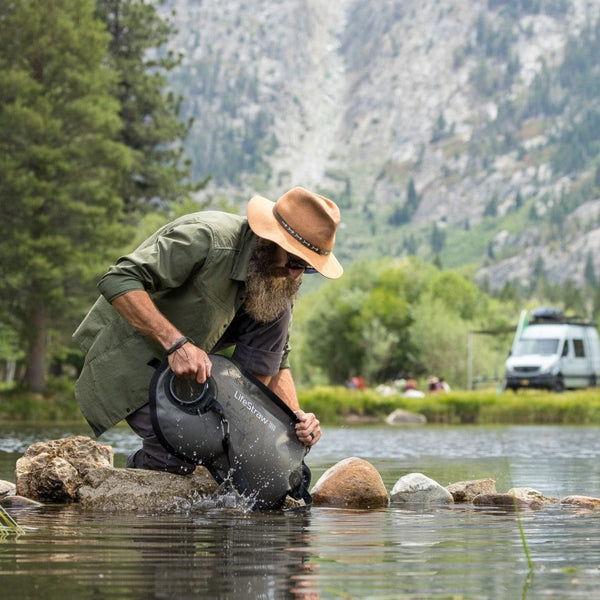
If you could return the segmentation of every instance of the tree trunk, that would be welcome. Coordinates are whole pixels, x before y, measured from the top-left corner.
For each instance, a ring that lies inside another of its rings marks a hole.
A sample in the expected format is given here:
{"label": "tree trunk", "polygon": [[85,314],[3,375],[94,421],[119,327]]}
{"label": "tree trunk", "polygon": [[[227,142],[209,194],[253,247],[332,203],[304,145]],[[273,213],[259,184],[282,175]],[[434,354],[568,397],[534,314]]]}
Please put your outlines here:
{"label": "tree trunk", "polygon": [[29,390],[33,392],[43,394],[46,389],[46,308],[42,302],[33,307],[31,320],[32,326],[27,357],[27,371],[25,377],[25,382]]}

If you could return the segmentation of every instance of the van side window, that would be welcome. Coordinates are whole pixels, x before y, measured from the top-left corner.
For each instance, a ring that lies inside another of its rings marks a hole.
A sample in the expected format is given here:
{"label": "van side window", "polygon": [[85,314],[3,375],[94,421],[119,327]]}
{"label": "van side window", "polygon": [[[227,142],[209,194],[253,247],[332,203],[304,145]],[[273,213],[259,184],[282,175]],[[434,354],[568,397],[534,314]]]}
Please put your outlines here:
{"label": "van side window", "polygon": [[584,349],[583,340],[581,339],[575,339],[573,340],[574,352],[576,357],[585,357],[585,353]]}
{"label": "van side window", "polygon": [[562,357],[564,357],[568,356],[568,340],[565,340],[564,343],[562,353]]}

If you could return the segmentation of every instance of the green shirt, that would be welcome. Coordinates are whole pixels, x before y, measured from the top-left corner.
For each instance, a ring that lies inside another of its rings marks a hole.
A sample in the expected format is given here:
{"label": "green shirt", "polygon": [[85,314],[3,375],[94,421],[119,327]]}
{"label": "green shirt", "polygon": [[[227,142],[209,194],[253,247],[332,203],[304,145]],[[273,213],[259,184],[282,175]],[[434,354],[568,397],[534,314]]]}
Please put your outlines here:
{"label": "green shirt", "polygon": [[[79,406],[95,433],[99,435],[148,402],[148,387],[154,370],[146,364],[153,358],[165,356],[164,348],[142,335],[119,315],[110,302],[124,293],[135,290],[146,290],[162,313],[184,334],[192,338],[197,345],[207,350],[214,348],[245,300],[245,279],[252,246],[256,238],[245,218],[221,212],[204,211],[184,216],[163,227],[139,246],[134,252],[119,259],[99,281],[101,295],[74,334],[74,338],[86,352],[86,358],[75,392]],[[282,361],[282,368],[288,366],[286,352]]]}

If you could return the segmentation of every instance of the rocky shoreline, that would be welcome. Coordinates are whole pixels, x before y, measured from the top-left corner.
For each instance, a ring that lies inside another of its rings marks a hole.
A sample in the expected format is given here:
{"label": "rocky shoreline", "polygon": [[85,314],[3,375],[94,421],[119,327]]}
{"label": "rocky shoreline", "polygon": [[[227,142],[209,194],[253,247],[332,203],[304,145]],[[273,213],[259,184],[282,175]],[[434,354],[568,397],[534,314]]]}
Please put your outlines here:
{"label": "rocky shoreline", "polygon": [[[217,498],[222,490],[204,467],[198,467],[192,475],[182,476],[162,472],[115,468],[113,464],[113,449],[84,435],[32,444],[16,463],[15,482],[0,481],[0,506],[6,508],[52,504],[78,503],[83,509],[109,511],[131,511],[141,513],[168,511],[209,498]],[[389,493],[379,473],[372,464],[358,457],[349,457],[335,464],[322,474],[311,490],[314,506],[370,510],[392,506],[416,509],[460,503],[505,510],[539,510],[548,506],[593,511],[600,509],[600,498],[577,495],[570,495],[560,499],[547,497],[530,487],[513,488],[503,493],[497,492],[494,480],[490,478],[452,483],[445,487],[421,473],[410,473],[399,478]],[[299,508],[303,504],[288,497],[284,509]]]}

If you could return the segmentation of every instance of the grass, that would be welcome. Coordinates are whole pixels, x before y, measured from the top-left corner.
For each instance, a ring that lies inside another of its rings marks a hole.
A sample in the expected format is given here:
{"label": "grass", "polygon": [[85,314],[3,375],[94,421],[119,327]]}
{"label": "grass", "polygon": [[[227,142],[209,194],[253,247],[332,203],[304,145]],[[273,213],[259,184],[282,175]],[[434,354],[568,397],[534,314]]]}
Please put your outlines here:
{"label": "grass", "polygon": [[493,390],[460,391],[427,395],[423,398],[405,398],[399,395],[383,397],[372,390],[357,391],[339,387],[322,387],[299,391],[300,403],[304,410],[318,415],[323,424],[341,424],[351,416],[377,418],[383,420],[389,413],[398,408],[425,415],[429,423],[452,424],[554,424],[577,425],[600,425],[600,392],[594,388],[565,392],[561,394],[540,390],[531,390],[497,393]]}
{"label": "grass", "polygon": [[[508,391],[498,394],[495,389],[468,391],[455,391],[427,395],[422,398],[406,398],[400,395],[382,396],[373,389],[351,390],[341,386],[321,386],[298,391],[300,404],[305,411],[317,414],[322,424],[329,425],[342,424],[353,418],[384,421],[385,417],[398,408],[424,415],[429,423],[448,424],[533,424],[600,425],[600,388],[594,388],[558,393],[541,390],[522,390],[516,393]],[[34,424],[65,423],[85,423],[74,398],[73,381],[65,378],[50,382],[47,395],[42,396],[14,388],[0,390],[0,421]]]}

